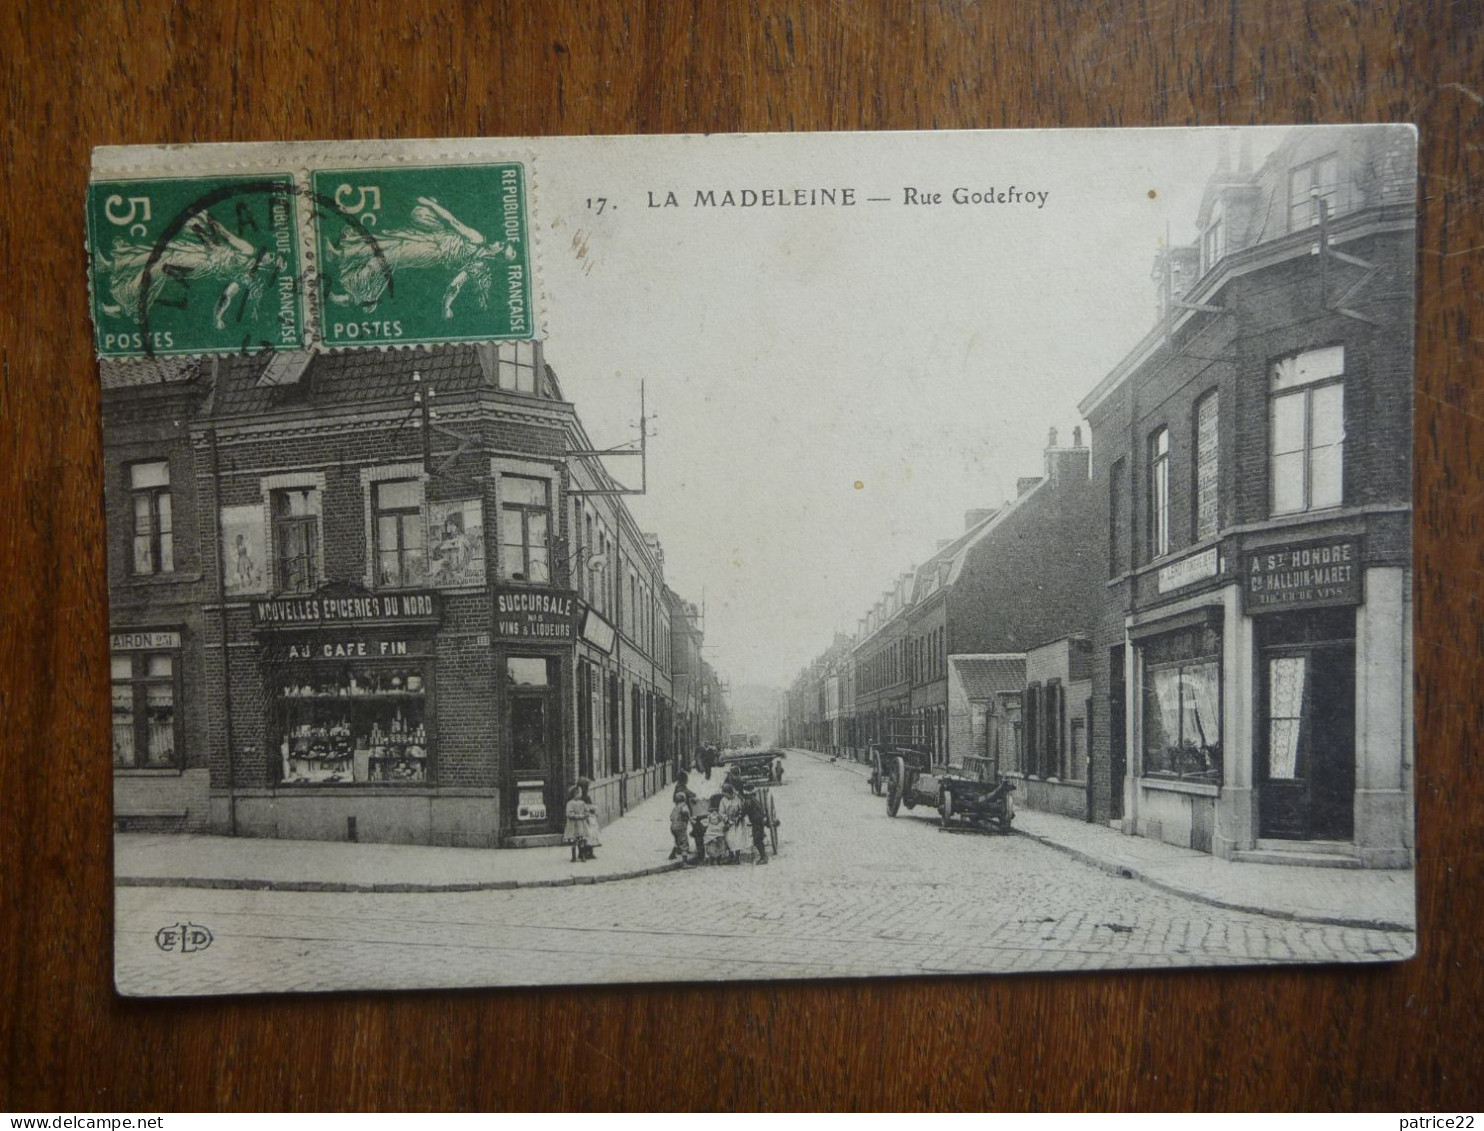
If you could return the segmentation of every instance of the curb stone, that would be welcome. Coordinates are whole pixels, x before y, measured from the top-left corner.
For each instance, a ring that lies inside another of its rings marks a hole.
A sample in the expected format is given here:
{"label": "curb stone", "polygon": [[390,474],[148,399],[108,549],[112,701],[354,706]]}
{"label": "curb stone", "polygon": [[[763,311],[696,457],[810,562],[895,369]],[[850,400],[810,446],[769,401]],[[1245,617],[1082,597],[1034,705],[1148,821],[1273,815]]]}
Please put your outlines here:
{"label": "curb stone", "polygon": [[1386,920],[1302,913],[1222,899],[1191,888],[1155,878],[1137,868],[1104,859],[1038,834],[1012,827],[1012,833],[1061,852],[1088,865],[1120,878],[1137,880],[1159,890],[1213,907],[1288,921],[1391,932],[1415,933],[1415,926]]}
{"label": "curb stone", "polygon": [[576,886],[615,882],[679,870],[685,865],[676,861],[635,870],[599,875],[524,881],[509,880],[463,881],[444,883],[364,883],[329,881],[280,881],[243,878],[119,876],[115,878],[115,887],[144,887],[295,892],[380,894],[429,893],[451,893]]}

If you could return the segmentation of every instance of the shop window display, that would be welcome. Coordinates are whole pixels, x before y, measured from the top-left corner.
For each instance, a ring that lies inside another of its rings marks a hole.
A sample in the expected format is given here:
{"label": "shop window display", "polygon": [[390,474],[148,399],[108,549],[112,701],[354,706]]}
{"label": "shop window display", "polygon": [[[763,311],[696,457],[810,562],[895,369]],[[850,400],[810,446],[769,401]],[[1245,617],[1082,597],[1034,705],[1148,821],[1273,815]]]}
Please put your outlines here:
{"label": "shop window display", "polygon": [[1145,666],[1143,698],[1143,774],[1147,777],[1164,777],[1216,784],[1222,782],[1220,633],[1204,629],[1153,638],[1142,647]]}
{"label": "shop window display", "polygon": [[279,753],[283,785],[375,783],[412,784],[428,782],[431,747],[428,725],[426,676],[422,665],[308,665],[284,672],[277,690],[281,727]]}

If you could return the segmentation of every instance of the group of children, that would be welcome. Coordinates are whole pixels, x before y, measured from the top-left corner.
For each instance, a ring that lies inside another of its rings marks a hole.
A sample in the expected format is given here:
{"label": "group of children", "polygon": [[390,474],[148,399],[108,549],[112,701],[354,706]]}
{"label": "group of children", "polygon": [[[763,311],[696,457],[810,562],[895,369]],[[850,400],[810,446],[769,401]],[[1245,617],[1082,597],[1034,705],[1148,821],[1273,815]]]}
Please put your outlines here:
{"label": "group of children", "polygon": [[[736,767],[731,766],[719,792],[704,802],[688,786],[688,775],[682,771],[677,778],[669,824],[675,842],[669,860],[684,859],[687,864],[739,864],[748,848],[748,828],[755,863],[768,864],[764,841],[768,817],[757,791],[743,782]],[[571,845],[572,863],[596,859],[594,848],[601,843],[597,806],[591,800],[589,779],[583,778],[571,787],[567,796],[563,842]],[[695,840],[694,858],[690,853],[690,841]]]}
{"label": "group of children", "polygon": [[[675,842],[669,859],[684,859],[687,864],[738,864],[748,847],[746,826],[750,826],[752,848],[756,864],[768,864],[764,843],[767,817],[756,791],[743,783],[733,766],[719,792],[711,795],[705,803],[688,786],[688,777],[683,771],[677,779],[670,816],[670,828]],[[694,858],[690,854],[689,843],[693,839],[695,846]]]}

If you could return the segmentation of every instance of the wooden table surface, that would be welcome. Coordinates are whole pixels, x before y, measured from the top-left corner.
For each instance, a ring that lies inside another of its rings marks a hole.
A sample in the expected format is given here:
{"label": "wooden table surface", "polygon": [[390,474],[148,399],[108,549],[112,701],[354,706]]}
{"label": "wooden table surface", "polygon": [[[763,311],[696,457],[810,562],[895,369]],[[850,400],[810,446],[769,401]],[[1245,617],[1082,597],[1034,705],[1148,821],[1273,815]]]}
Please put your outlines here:
{"label": "wooden table surface", "polygon": [[[1481,580],[1484,390],[1480,382],[1484,73],[1481,4],[1400,2],[944,3],[716,3],[619,5],[576,1],[495,6],[378,4],[27,4],[4,19],[0,204],[0,814],[0,1109],[125,1111],[270,1108],[835,1107],[1478,1109],[1484,1102],[1481,985]],[[1286,123],[1413,120],[1422,130],[1416,445],[1419,958],[1397,966],[596,990],[380,994],[174,1002],[123,1001],[112,992],[109,721],[98,389],[88,320],[82,207],[90,147],[105,143],[534,134]],[[739,1044],[717,1049],[708,1019],[725,1019]]]}

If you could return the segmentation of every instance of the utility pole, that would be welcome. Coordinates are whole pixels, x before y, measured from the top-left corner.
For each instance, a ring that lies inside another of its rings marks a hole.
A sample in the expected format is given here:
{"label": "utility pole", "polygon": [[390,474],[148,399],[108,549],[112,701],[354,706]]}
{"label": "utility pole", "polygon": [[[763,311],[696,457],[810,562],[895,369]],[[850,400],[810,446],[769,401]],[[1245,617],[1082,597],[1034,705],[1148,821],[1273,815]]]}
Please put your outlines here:
{"label": "utility pole", "polygon": [[606,449],[570,449],[564,454],[569,458],[592,458],[603,459],[616,456],[639,456],[641,463],[641,485],[636,489],[619,486],[607,488],[571,489],[566,493],[572,496],[636,496],[647,494],[647,446],[649,417],[647,413],[645,398],[645,384],[641,379],[640,394],[640,412],[637,441],[631,441]]}

